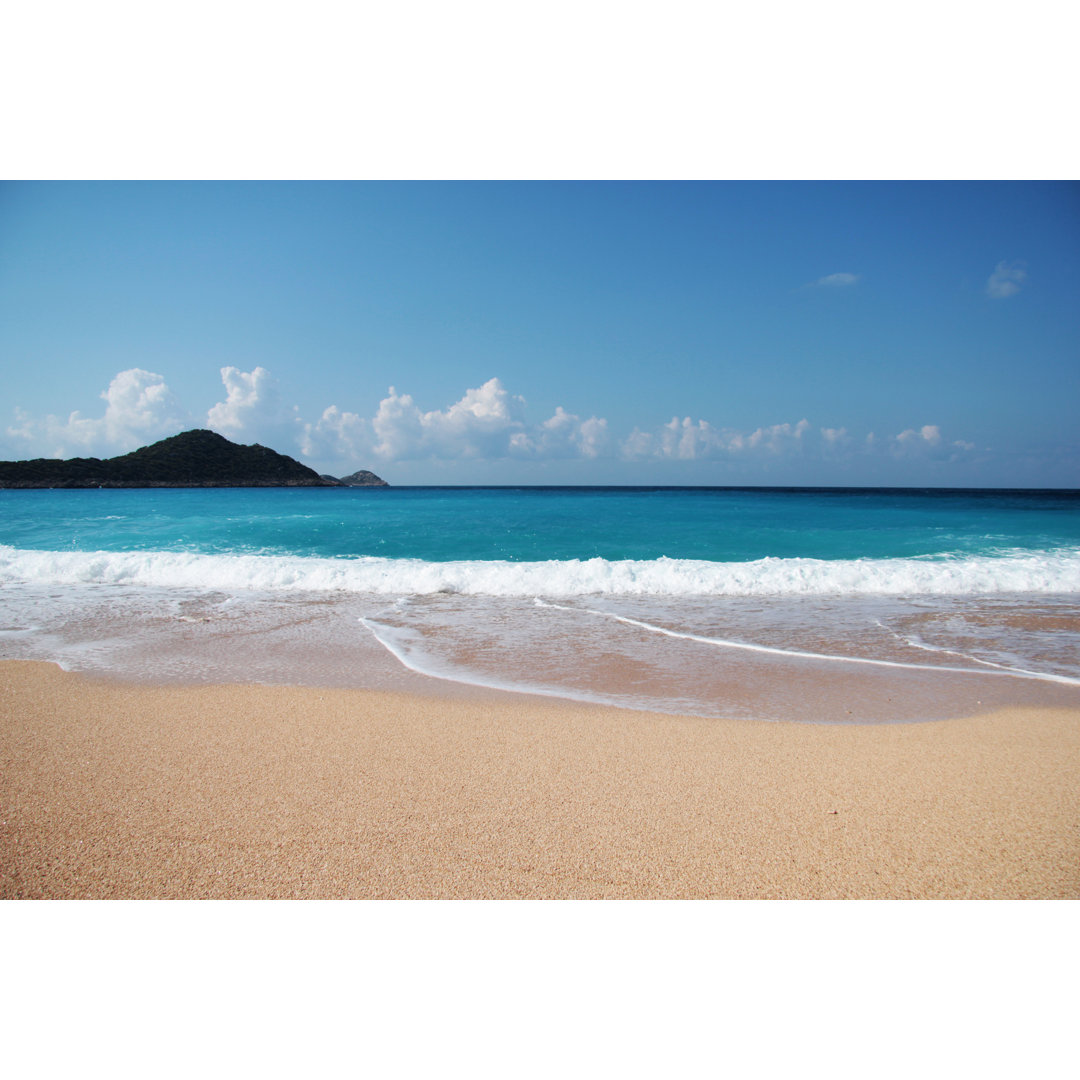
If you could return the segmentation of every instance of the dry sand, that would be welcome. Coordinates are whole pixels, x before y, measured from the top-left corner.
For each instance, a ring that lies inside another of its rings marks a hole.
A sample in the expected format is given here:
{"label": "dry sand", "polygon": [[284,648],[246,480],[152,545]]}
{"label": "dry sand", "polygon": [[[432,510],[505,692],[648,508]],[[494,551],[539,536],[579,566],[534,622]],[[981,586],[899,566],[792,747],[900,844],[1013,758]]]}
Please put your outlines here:
{"label": "dry sand", "polygon": [[250,686],[171,688],[97,682],[42,663],[11,661],[0,664],[0,896],[7,898],[991,898],[1076,898],[1080,888],[1080,710],[1019,710],[945,722],[876,726],[828,726],[693,719],[516,698],[472,702],[362,691]]}

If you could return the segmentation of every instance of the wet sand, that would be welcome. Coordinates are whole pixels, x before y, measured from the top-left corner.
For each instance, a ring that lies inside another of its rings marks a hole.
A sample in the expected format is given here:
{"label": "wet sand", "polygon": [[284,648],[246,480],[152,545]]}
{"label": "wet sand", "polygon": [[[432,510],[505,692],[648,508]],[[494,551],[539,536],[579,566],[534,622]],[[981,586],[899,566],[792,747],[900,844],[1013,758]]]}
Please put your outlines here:
{"label": "wet sand", "polygon": [[89,679],[41,662],[0,662],[0,897],[11,898],[1073,898],[1080,896],[1080,710],[1020,709],[942,722],[882,725],[823,725],[696,719],[499,695],[470,700],[367,691],[253,686],[150,687]]}

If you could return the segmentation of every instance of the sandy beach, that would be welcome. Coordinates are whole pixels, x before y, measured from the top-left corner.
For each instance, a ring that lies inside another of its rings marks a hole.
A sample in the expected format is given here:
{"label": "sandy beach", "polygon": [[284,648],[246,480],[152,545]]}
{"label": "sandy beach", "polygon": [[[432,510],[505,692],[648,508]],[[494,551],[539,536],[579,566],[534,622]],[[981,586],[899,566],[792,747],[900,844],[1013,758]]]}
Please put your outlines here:
{"label": "sandy beach", "polygon": [[1076,898],[1080,892],[1080,711],[1018,710],[943,722],[870,726],[705,720],[511,697],[473,701],[363,691],[253,686],[153,687],[88,679],[43,662],[0,663],[1,810],[0,887],[3,898]]}

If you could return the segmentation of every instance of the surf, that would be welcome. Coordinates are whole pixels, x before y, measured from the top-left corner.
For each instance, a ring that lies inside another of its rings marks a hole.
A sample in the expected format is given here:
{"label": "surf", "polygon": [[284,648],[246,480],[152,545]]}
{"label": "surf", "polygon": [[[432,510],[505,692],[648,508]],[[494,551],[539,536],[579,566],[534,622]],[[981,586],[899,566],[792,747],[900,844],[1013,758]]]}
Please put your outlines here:
{"label": "surf", "polygon": [[347,558],[277,555],[230,555],[167,551],[39,551],[0,546],[0,583],[75,585],[81,584],[267,591],[343,592],[378,595],[432,595],[441,593],[508,597],[643,596],[790,597],[1030,594],[1067,594],[1080,592],[1080,548],[1041,552],[1013,551],[994,555],[835,560],[769,557],[743,562],[715,562],[694,559],[610,560],[601,558],[520,562],[505,560],[454,560],[445,562],[365,556]]}

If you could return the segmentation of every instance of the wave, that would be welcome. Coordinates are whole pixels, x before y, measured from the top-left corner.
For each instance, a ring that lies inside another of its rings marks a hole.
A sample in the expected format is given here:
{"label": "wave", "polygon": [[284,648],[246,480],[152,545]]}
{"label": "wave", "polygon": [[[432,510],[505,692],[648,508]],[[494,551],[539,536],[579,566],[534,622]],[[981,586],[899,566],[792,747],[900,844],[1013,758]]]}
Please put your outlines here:
{"label": "wave", "polygon": [[662,558],[654,560],[474,561],[434,562],[376,557],[340,558],[254,555],[216,555],[169,551],[79,552],[26,550],[0,545],[0,584],[92,585],[96,584],[224,590],[343,592],[396,596],[440,594],[567,597],[593,595],[660,596],[874,596],[1080,593],[1080,549],[1007,552],[991,556],[943,556],[934,558],[829,560],[772,557],[746,562],[719,562]]}

